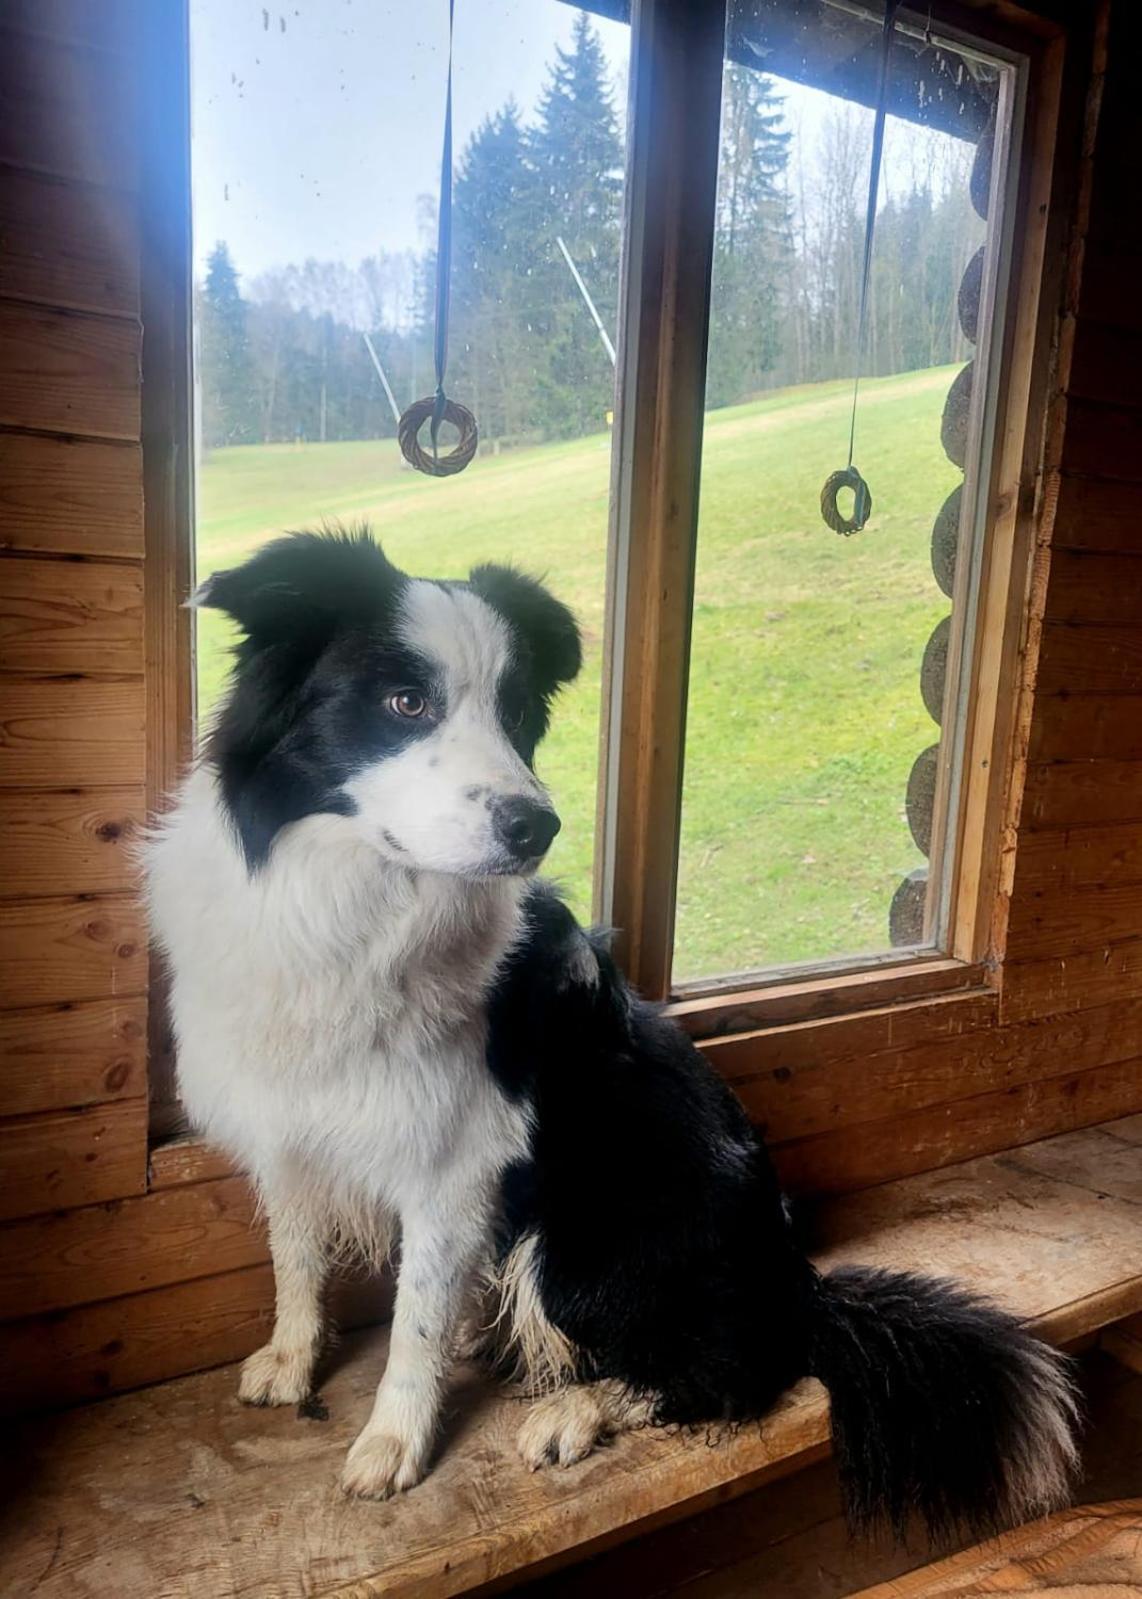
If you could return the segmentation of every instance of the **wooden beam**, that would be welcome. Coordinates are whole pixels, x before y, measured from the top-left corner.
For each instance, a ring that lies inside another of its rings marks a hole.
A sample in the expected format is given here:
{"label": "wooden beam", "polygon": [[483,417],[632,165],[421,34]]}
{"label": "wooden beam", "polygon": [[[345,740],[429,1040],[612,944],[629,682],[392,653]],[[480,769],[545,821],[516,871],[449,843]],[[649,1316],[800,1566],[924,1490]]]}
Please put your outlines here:
{"label": "wooden beam", "polygon": [[1024,794],[1020,849],[1025,846],[1032,830],[1142,821],[1142,760],[1079,760],[1036,763],[1029,766]]}
{"label": "wooden beam", "polygon": [[143,671],[143,572],[139,566],[71,563],[66,568],[46,559],[21,558],[6,562],[0,597],[0,670],[11,673],[51,674],[130,675]]}
{"label": "wooden beam", "polygon": [[780,1178],[790,1192],[810,1194],[841,1193],[871,1188],[893,1179],[932,1172],[977,1156],[1012,1150],[1022,1145],[1130,1113],[1142,1107],[1142,1056],[1047,1078],[1034,1075],[1026,1081],[961,1100],[951,1100],[900,1114],[893,1111],[878,1123],[861,1124],[857,1136],[850,1128],[780,1144],[772,1150]]}
{"label": "wooden beam", "polygon": [[725,24],[724,0],[636,0],[633,23],[627,190],[628,200],[620,325],[620,372],[604,669],[603,768],[597,851],[596,903],[603,920],[617,929],[617,950],[635,984],[652,999],[666,996],[670,982],[702,429]]}
{"label": "wooden beam", "polygon": [[139,845],[144,815],[142,784],[127,788],[37,791],[0,789],[0,831],[5,841],[5,874],[0,883],[0,897],[9,899],[49,896],[102,894],[138,889],[138,872],[130,852]]}
{"label": "wooden beam", "polygon": [[139,784],[144,775],[144,686],[142,678],[97,680],[66,678],[11,678],[0,680],[0,787],[27,788],[121,786]]}
{"label": "wooden beam", "polygon": [[141,1098],[0,1122],[0,1219],[4,1220],[124,1198],[145,1192],[146,1098]]}
{"label": "wooden beam", "polygon": [[131,191],[137,186],[140,143],[137,115],[139,75],[130,58],[75,42],[2,25],[7,18],[0,17],[0,161],[10,166]]}
{"label": "wooden beam", "polygon": [[232,1178],[26,1219],[0,1228],[0,1318],[24,1317],[104,1301],[262,1264],[269,1258],[264,1226],[256,1216],[254,1198],[245,1180]]}
{"label": "wooden beam", "polygon": [[145,1050],[146,1002],[139,996],[0,1012],[0,1117],[144,1097],[147,1090]]}
{"label": "wooden beam", "polygon": [[96,317],[13,301],[0,302],[0,423],[44,431],[133,442],[140,438],[140,394],[139,379],[140,329],[129,320]]}
{"label": "wooden beam", "polygon": [[142,909],[134,894],[95,897],[17,901],[0,903],[0,1008],[7,1009],[72,1001],[143,994],[146,987],[147,955]]}
{"label": "wooden beam", "polygon": [[0,226],[5,248],[0,253],[0,296],[77,310],[130,318],[139,316],[138,231],[134,199],[120,191],[67,182],[39,174],[13,170],[5,173],[0,189]]}
{"label": "wooden beam", "polygon": [[137,558],[143,554],[142,460],[140,446],[0,431],[0,550],[19,550],[31,553]]}

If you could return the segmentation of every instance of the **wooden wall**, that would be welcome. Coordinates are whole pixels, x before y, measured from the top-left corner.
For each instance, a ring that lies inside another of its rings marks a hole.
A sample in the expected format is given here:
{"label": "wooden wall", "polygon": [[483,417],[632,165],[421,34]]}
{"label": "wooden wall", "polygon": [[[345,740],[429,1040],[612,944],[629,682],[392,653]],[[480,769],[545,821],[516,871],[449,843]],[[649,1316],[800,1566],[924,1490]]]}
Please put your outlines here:
{"label": "wooden wall", "polygon": [[[155,776],[157,683],[146,629],[169,613],[170,565],[154,544],[155,503],[145,541],[140,410],[140,43],[129,0],[0,0],[0,822],[4,831],[0,890],[0,1398],[17,1406],[65,1402],[239,1356],[263,1336],[271,1279],[245,1185],[197,1148],[148,1150],[146,1055],[148,966],[128,851]],[[1023,640],[1027,689],[1020,703],[1016,793],[1007,845],[1006,960],[987,989],[798,1022],[706,1046],[773,1137],[785,1178],[799,1190],[848,1189],[1142,1109],[1142,545],[1136,506],[1142,487],[1142,315],[1142,225],[1133,203],[1142,126],[1132,75],[1140,41],[1131,5],[1116,0],[1099,140],[1084,196],[1075,148],[1059,151],[1069,204],[1056,232],[1068,261],[1042,482],[1038,484],[1040,548],[1029,570],[1033,605]],[[1075,0],[1076,54],[1083,59],[1098,6]]]}

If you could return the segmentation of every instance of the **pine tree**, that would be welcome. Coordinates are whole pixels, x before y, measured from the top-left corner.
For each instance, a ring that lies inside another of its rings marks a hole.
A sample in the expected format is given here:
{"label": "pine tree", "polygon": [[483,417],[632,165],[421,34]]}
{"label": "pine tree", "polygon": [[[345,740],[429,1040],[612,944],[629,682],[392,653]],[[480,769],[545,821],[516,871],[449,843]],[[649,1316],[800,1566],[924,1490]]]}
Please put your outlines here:
{"label": "pine tree", "polygon": [[534,410],[536,364],[542,357],[538,332],[527,320],[524,292],[535,262],[535,236],[528,224],[528,206],[533,195],[533,182],[526,161],[526,140],[515,101],[509,101],[496,115],[487,117],[470,139],[462,158],[455,186],[453,218],[452,361],[456,388],[477,411],[485,439],[516,435],[528,431],[528,413]]}
{"label": "pine tree", "polygon": [[777,360],[781,347],[781,319],[788,300],[783,291],[791,254],[789,207],[782,180],[788,163],[790,134],[783,126],[782,103],[771,78],[735,63],[728,63],[724,74],[720,161],[715,230],[713,308],[710,332],[707,393],[710,405],[733,403],[761,387]]}
{"label": "pine tree", "polygon": [[617,320],[622,188],[622,147],[601,41],[585,12],[576,15],[570,49],[557,48],[550,79],[540,100],[538,122],[528,142],[534,178],[534,204],[538,258],[528,298],[529,318],[545,337],[545,356],[540,376],[540,413],[549,431],[571,437],[600,428],[614,393],[613,370],[556,243],[562,236],[613,339]]}
{"label": "pine tree", "polygon": [[217,242],[208,259],[206,279],[200,298],[200,366],[202,389],[202,420],[204,443],[208,448],[251,442],[261,435],[258,423],[260,404],[254,389],[254,372],[250,352],[246,320],[247,307],[240,294],[239,279],[225,242]]}

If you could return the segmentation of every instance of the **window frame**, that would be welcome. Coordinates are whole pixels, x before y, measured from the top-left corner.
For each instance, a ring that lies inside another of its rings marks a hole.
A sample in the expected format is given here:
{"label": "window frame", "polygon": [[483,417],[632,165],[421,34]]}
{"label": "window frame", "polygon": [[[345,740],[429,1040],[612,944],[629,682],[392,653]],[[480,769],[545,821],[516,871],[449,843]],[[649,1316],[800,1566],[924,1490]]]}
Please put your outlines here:
{"label": "window frame", "polygon": [[[948,950],[901,951],[697,983],[672,996],[670,984],[702,430],[726,0],[632,0],[626,218],[620,296],[620,385],[615,416],[594,890],[596,916],[617,929],[616,950],[632,981],[697,1039],[719,1038],[906,1004],[967,1000],[997,986],[1032,686],[1023,669],[1030,625],[1035,532],[1065,253],[1066,206],[1052,189],[1070,170],[1058,144],[1059,118],[1078,128],[1085,84],[1073,82],[1064,106],[1064,72],[1070,29],[1010,0],[932,0],[933,24],[1026,57],[1026,100],[1006,214],[1012,237],[1003,340],[990,374],[996,408],[971,655]],[[194,648],[184,601],[194,571],[188,0],[147,11],[143,271],[148,803],[158,813],[193,749]],[[151,1186],[199,1180],[218,1163],[193,1141],[153,1149]],[[152,965],[150,1073],[169,1094],[170,1050],[162,972]],[[161,1090],[152,1123],[152,1145],[179,1131]]]}
{"label": "window frame", "polygon": [[[940,768],[958,773],[960,790],[938,811],[950,824],[931,852],[941,864],[947,947],[889,951],[671,986],[680,833],[690,629],[696,552],[713,202],[716,188],[723,46],[729,0],[633,0],[626,238],[608,585],[594,913],[616,931],[616,951],[635,985],[699,1035],[828,1013],[989,984],[1001,954],[1005,895],[1002,840],[1018,801],[1012,738],[1025,697],[1019,669],[1027,616],[1035,487],[1040,475],[1046,376],[1054,321],[1047,242],[1063,56],[1063,30],[1011,4],[995,9],[933,1],[931,25],[1024,63],[1010,144],[993,162],[993,202],[1004,185],[1001,248],[988,251],[1002,324],[974,417],[975,459],[985,413],[991,439],[975,498],[974,584],[961,561],[953,614],[970,598],[964,658],[949,664],[948,694],[960,696],[962,756]],[[658,290],[657,314],[647,320],[646,296]],[[703,325],[699,339],[691,323],[700,305]]]}

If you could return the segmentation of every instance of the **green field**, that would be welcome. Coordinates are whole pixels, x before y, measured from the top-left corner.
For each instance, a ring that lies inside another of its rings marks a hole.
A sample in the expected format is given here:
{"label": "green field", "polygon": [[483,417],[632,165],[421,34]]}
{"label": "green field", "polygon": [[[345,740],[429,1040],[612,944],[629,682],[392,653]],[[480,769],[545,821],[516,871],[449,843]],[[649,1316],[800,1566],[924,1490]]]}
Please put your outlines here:
{"label": "green field", "polygon": [[[929,535],[936,512],[959,478],[938,443],[940,414],[955,368],[944,368],[863,383],[856,457],[874,493],[874,516],[862,535],[844,541],[818,518],[820,484],[845,458],[850,386],[836,382],[786,391],[709,415],[706,423],[680,876],[676,976],[686,978],[884,948],[889,899],[902,874],[920,863],[904,820],[903,793],[913,758],[936,736],[917,689],[921,652],[932,627],[949,607],[930,575]],[[394,441],[238,448],[212,453],[199,470],[198,574],[235,563],[269,535],[338,518],[367,516],[395,562],[418,575],[462,576],[480,560],[512,561],[541,576],[577,612],[586,642],[586,669],[560,703],[537,765],[565,821],[548,865],[583,914],[589,913],[610,440],[604,435],[479,459],[459,478],[430,481],[401,468]],[[227,625],[214,613],[199,613],[199,698],[202,711],[216,699],[227,669]]]}

